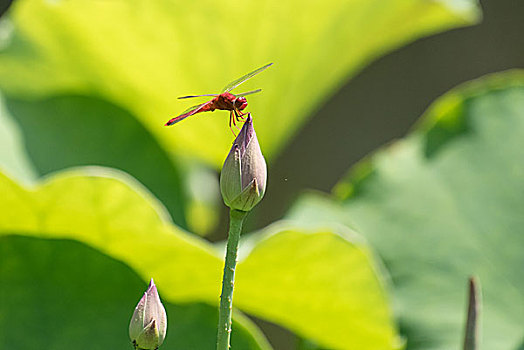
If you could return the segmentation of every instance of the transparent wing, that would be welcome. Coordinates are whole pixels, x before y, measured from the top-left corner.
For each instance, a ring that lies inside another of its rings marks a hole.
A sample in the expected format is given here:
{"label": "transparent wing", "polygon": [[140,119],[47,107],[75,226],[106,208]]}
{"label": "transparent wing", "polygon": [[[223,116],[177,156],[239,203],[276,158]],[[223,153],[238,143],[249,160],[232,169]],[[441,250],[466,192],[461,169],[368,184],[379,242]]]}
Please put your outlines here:
{"label": "transparent wing", "polygon": [[219,95],[217,94],[203,94],[201,95],[191,95],[178,97],[178,99],[184,99],[200,97],[209,96],[214,96],[212,97]]}
{"label": "transparent wing", "polygon": [[224,88],[222,92],[228,92],[246,81],[264,70],[271,66],[274,63],[270,63],[253,71],[230,83]]}
{"label": "transparent wing", "polygon": [[178,116],[171,119],[164,125],[166,126],[170,126],[175,124],[190,116],[191,116],[201,111],[209,102],[206,102],[201,104],[190,107],[183,112],[183,113]]}
{"label": "transparent wing", "polygon": [[194,112],[196,113],[203,107],[210,102],[205,102],[200,104],[192,106],[183,111],[181,115],[180,113],[180,116],[186,114],[191,113],[189,112]]}
{"label": "transparent wing", "polygon": [[260,89],[255,90],[251,91],[238,94],[234,94],[236,95],[234,96],[241,97],[249,95],[263,91]]}

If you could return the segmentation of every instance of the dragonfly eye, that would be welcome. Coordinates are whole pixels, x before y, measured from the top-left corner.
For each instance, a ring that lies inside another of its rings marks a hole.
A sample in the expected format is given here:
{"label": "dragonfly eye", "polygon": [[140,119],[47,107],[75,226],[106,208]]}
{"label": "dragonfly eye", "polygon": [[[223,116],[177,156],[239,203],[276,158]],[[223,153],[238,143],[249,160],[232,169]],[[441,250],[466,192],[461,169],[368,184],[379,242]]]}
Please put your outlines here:
{"label": "dragonfly eye", "polygon": [[247,101],[248,100],[244,97],[238,97],[235,102],[236,106],[239,109],[237,110],[242,110],[246,108],[248,104]]}

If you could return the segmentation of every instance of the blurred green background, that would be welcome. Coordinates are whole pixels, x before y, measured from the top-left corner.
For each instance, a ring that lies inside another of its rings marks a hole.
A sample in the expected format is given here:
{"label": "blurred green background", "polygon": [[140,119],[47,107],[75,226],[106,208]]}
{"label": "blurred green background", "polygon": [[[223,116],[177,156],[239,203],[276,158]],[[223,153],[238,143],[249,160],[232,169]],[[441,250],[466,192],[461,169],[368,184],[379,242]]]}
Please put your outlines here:
{"label": "blurred green background", "polygon": [[348,164],[354,164],[375,149],[407,134],[417,120],[434,100],[459,84],[486,74],[516,68],[524,68],[524,47],[521,36],[524,31],[524,2],[507,0],[482,0],[481,4],[483,11],[483,20],[474,26],[455,29],[420,39],[373,62],[348,82],[329,100],[320,108],[269,169],[272,189],[258,208],[257,226],[266,224],[281,216],[301,189],[308,188],[329,191],[346,171]]}
{"label": "blurred green background", "polygon": [[[1,279],[2,314],[19,312],[14,320],[0,314],[0,325],[24,325],[36,309],[39,321],[55,331],[60,325],[52,311],[65,301],[64,314],[94,285],[103,283],[105,288],[86,299],[86,305],[67,317],[67,335],[52,337],[50,349],[67,348],[74,340],[104,331],[112,349],[126,346],[125,323],[149,276],[154,276],[172,321],[166,348],[212,348],[214,334],[216,289],[221,267],[220,253],[227,228],[227,211],[219,197],[217,172],[231,142],[225,112],[189,119],[172,128],[163,128],[163,123],[188,105],[175,99],[178,95],[215,92],[231,80],[271,60],[276,64],[235,92],[263,88],[263,93],[249,98],[258,136],[269,162],[267,196],[248,218],[246,237],[234,305],[255,319],[255,325],[239,311],[234,328],[236,349],[302,349],[345,348],[350,342],[359,349],[396,349],[407,339],[407,349],[447,349],[460,343],[466,276],[478,272],[487,292],[486,344],[505,350],[520,349],[523,298],[519,227],[522,199],[512,197],[522,186],[521,166],[523,79],[520,72],[483,80],[477,88],[464,87],[438,99],[459,84],[495,72],[524,67],[524,1],[481,1],[482,19],[474,1],[419,1],[233,2],[122,1],[111,0],[75,1],[17,0],[21,10],[14,16],[8,11],[0,27],[0,85],[3,96],[0,117],[0,166],[13,180],[0,178]],[[18,344],[20,349],[33,349],[49,332],[34,326],[33,336]],[[473,227],[484,218],[497,234],[486,242]],[[457,216],[440,194],[456,191],[461,200]],[[381,147],[403,137],[388,150],[377,152],[346,178],[349,168]],[[13,346],[24,333],[19,329],[12,334],[0,333],[0,344]],[[86,165],[108,166],[130,174],[93,168],[68,170],[48,178],[55,171]],[[474,135],[445,148],[448,137]],[[305,190],[333,191],[335,196],[303,194]],[[443,186],[416,187],[442,177]],[[47,180],[33,192],[26,189],[43,177]],[[104,318],[90,310],[110,306]],[[502,125],[485,123],[487,117],[503,121]],[[85,320],[97,325],[82,332]],[[425,149],[427,160],[412,156]],[[427,152],[427,143],[444,152]],[[83,344],[85,348],[108,348],[98,344]],[[474,149],[483,149],[479,163]],[[45,275],[57,262],[56,273]]]}

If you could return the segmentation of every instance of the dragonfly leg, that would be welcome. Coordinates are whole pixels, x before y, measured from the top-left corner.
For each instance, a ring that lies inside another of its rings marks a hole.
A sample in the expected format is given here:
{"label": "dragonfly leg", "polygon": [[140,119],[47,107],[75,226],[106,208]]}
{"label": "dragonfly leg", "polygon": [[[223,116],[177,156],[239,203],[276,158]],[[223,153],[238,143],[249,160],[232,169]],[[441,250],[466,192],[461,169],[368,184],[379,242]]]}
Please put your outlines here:
{"label": "dragonfly leg", "polygon": [[235,119],[236,119],[236,115],[235,117],[231,118],[233,122],[233,124],[237,130],[240,130],[237,125]]}
{"label": "dragonfly leg", "polygon": [[236,127],[235,120],[234,121],[233,111],[231,111],[230,114],[229,123],[229,127],[234,136],[236,137],[236,135],[232,127],[232,123],[234,124],[238,131],[238,127]]}
{"label": "dragonfly leg", "polygon": [[238,122],[242,121],[243,123],[245,120],[245,118],[243,116],[246,114],[238,110],[234,110],[235,117]]}

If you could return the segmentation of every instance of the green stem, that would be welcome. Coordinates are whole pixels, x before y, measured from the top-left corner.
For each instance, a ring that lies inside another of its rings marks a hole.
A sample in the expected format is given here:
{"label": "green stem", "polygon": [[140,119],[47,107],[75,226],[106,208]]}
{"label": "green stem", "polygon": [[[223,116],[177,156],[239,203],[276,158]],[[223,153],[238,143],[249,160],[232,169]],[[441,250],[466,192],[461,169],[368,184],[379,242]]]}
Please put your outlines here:
{"label": "green stem", "polygon": [[243,222],[248,213],[247,212],[231,209],[230,212],[230,226],[228,238],[227,247],[222,285],[222,290],[220,302],[219,317],[217,341],[217,350],[228,350],[230,346],[231,325],[233,292],[234,284],[234,278],[237,259],[239,240]]}

